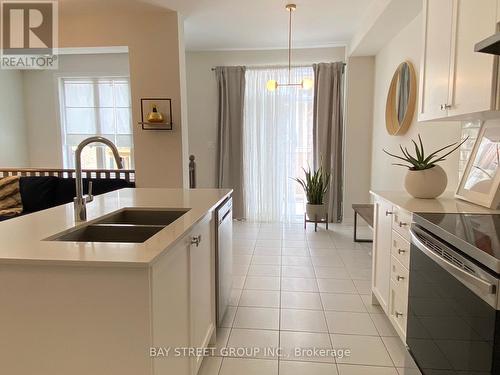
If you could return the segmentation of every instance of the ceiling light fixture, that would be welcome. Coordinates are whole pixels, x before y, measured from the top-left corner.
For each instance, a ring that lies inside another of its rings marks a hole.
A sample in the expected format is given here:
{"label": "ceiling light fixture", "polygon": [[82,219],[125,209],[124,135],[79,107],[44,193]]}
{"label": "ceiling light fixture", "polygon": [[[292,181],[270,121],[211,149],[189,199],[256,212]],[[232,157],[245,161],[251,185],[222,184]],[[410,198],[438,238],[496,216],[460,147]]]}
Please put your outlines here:
{"label": "ceiling light fixture", "polygon": [[292,12],[296,10],[296,4],[287,4],[286,9],[289,13],[289,19],[288,42],[288,83],[280,83],[275,80],[269,80],[266,85],[267,91],[275,91],[277,88],[291,86],[300,87],[304,89],[311,89],[313,86],[313,80],[309,78],[305,78],[299,83],[291,83],[291,69],[292,47]]}

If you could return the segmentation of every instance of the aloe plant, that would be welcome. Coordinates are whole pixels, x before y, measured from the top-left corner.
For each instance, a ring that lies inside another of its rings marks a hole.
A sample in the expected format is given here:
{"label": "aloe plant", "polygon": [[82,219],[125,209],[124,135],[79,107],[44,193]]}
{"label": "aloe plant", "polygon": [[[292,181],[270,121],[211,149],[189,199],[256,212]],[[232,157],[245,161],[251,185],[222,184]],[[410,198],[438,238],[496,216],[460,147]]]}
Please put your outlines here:
{"label": "aloe plant", "polygon": [[[467,136],[463,141],[450,144],[435,151],[428,155],[425,154],[424,146],[420,134],[418,136],[418,144],[414,139],[412,142],[416,153],[413,155],[409,152],[408,148],[400,145],[400,149],[402,153],[402,156],[393,154],[383,149],[384,152],[390,156],[401,160],[409,164],[393,163],[393,165],[406,167],[414,171],[430,169],[437,165],[439,163],[446,160],[446,157],[455,151],[464,143],[468,140]],[[450,150],[443,155],[438,155],[445,150]]]}
{"label": "aloe plant", "polygon": [[292,178],[300,184],[304,191],[306,195],[308,203],[312,205],[322,205],[324,197],[328,189],[331,174],[324,172],[322,167],[312,172],[310,168],[307,170],[303,168],[305,174],[305,178]]}

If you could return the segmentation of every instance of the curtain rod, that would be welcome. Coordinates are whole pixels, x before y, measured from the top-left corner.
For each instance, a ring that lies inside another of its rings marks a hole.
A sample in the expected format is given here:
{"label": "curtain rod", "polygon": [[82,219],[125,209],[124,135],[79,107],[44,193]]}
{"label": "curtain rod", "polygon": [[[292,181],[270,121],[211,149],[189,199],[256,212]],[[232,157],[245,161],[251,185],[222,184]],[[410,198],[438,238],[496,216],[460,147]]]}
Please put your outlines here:
{"label": "curtain rod", "polygon": [[[285,65],[255,65],[253,66],[246,66],[246,68],[253,69],[260,69],[279,68],[287,68],[287,66]],[[301,65],[292,65],[291,67],[293,68],[297,68],[312,67],[313,64],[303,64]],[[212,67],[211,70],[214,71],[216,70],[216,67]],[[344,63],[343,64],[344,67],[348,64]]]}

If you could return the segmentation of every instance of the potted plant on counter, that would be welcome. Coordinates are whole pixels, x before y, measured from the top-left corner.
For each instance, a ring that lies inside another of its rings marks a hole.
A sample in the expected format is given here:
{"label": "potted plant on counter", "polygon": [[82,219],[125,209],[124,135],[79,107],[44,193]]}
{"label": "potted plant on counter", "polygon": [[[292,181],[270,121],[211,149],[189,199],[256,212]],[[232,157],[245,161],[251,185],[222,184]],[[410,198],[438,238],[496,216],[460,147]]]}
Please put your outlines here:
{"label": "potted plant on counter", "polygon": [[[400,145],[401,155],[396,155],[383,149],[385,153],[406,163],[395,163],[392,165],[402,166],[408,168],[404,184],[406,191],[415,198],[433,199],[439,196],[445,191],[447,184],[447,177],[446,173],[438,163],[447,159],[445,158],[455,151],[464,143],[468,140],[468,136],[463,141],[450,144],[435,151],[428,155],[425,154],[424,146],[420,135],[418,135],[418,143],[412,139],[415,151],[414,156],[409,152],[407,148]],[[439,154],[443,152],[447,152],[442,155]]]}
{"label": "potted plant on counter", "polygon": [[324,172],[322,167],[321,167],[314,171],[303,169],[305,174],[305,179],[299,178],[294,178],[301,186],[305,192],[307,200],[306,211],[307,215],[310,220],[315,220],[319,221],[324,219],[326,215],[326,210],[324,200],[325,195],[328,190],[331,174]]}

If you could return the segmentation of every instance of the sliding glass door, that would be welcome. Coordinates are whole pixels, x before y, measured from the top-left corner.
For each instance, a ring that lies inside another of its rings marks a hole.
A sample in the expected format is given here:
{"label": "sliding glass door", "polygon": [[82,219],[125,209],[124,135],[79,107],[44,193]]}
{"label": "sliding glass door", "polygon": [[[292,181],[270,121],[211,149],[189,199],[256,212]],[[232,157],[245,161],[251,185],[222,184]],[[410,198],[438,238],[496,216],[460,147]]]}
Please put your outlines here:
{"label": "sliding glass door", "polygon": [[[276,222],[298,222],[302,220],[306,202],[303,192],[292,177],[303,176],[302,168],[312,164],[313,152],[312,130],[313,118],[313,89],[306,90],[299,87],[280,87],[275,91],[266,91],[267,80],[274,79],[281,83],[288,82],[288,68],[259,68],[247,70],[245,98],[243,148],[245,210],[247,219],[253,221]],[[300,82],[306,78],[313,79],[313,67],[295,67],[291,73],[291,82]]]}

